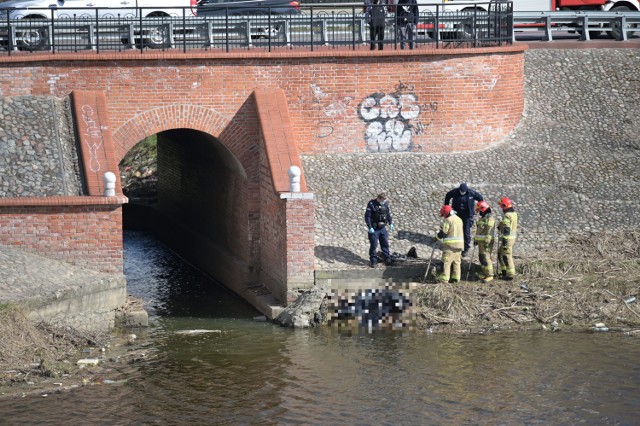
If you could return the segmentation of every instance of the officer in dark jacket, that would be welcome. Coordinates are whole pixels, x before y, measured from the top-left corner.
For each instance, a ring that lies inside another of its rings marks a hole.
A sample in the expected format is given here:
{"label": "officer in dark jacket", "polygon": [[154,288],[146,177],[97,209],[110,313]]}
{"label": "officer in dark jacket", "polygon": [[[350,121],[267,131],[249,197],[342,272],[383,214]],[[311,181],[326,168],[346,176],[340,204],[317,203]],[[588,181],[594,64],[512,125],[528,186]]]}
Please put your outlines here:
{"label": "officer in dark jacket", "polygon": [[385,26],[387,9],[386,0],[365,0],[365,5],[364,7],[370,30],[370,49],[374,51],[376,42],[378,40],[378,49],[383,51],[384,44],[383,42],[384,38]]}
{"label": "officer in dark jacket", "polygon": [[389,225],[392,233],[394,229],[393,220],[389,204],[386,199],[386,193],[380,193],[376,198],[369,201],[365,213],[365,219],[368,229],[368,236],[370,244],[369,254],[370,262],[370,267],[376,267],[377,261],[377,257],[376,252],[379,241],[382,253],[385,263],[390,260],[389,241],[389,235],[386,226]]}
{"label": "officer in dark jacket", "polygon": [[396,9],[396,25],[401,49],[405,49],[405,42],[408,42],[409,48],[414,49],[414,35],[416,31],[416,25],[418,24],[419,10],[416,1],[418,0],[399,0]]}
{"label": "officer in dark jacket", "polygon": [[446,194],[444,201],[444,205],[448,205],[451,201],[452,209],[456,211],[458,216],[462,219],[463,223],[464,239],[464,249],[462,253],[462,257],[465,257],[471,244],[471,228],[474,222],[475,201],[483,201],[483,196],[478,192],[472,189],[470,189],[466,183],[461,183],[459,187],[453,189]]}

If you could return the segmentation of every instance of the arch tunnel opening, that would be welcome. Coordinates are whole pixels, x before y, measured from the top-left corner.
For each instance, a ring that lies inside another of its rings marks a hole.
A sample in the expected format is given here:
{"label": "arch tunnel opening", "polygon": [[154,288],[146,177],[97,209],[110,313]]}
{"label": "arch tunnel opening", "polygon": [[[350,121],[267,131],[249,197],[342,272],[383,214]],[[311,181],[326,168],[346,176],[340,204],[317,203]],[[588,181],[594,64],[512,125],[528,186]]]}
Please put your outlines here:
{"label": "arch tunnel opening", "polygon": [[210,134],[190,129],[181,128],[164,131],[143,140],[130,149],[119,164],[123,191],[130,201],[123,206],[123,229],[128,230],[143,230],[152,234],[194,266],[233,289],[244,285],[252,280],[254,271],[250,238],[252,226],[258,215],[251,210],[247,175],[242,165],[220,140]]}

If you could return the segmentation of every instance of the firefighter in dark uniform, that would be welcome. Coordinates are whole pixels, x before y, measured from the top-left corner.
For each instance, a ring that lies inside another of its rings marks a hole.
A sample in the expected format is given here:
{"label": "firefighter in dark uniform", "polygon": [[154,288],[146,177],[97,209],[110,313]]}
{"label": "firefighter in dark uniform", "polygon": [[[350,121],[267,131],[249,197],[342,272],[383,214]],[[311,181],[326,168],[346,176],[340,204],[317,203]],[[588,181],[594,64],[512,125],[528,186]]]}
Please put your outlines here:
{"label": "firefighter in dark uniform", "polygon": [[454,212],[455,210],[460,220],[462,218],[464,235],[464,248],[461,255],[462,257],[466,257],[468,250],[471,245],[471,228],[474,222],[475,201],[483,201],[483,196],[478,192],[472,189],[470,189],[466,183],[461,183],[459,187],[453,189],[446,194],[444,202],[444,205],[449,205],[450,201]]}
{"label": "firefighter in dark uniform", "polygon": [[370,267],[376,267],[378,259],[376,253],[379,241],[383,258],[386,263],[390,260],[389,241],[389,235],[387,229],[388,224],[392,233],[394,229],[393,220],[389,204],[385,193],[381,193],[375,198],[368,202],[365,214],[365,221],[368,228],[368,236],[370,244],[369,254],[370,262]]}

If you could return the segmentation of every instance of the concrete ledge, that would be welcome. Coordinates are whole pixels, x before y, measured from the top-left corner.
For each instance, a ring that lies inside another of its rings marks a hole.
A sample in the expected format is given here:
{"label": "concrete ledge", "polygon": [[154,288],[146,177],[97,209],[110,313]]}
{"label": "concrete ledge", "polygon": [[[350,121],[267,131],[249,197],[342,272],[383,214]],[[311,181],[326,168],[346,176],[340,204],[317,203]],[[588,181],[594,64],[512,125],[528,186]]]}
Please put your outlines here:
{"label": "concrete ledge", "polygon": [[111,278],[103,279],[97,282],[88,282],[86,286],[66,289],[49,295],[43,295],[32,297],[18,301],[18,305],[24,308],[29,319],[35,322],[44,322],[57,325],[67,325],[83,331],[106,331],[114,328],[116,310],[124,304],[126,296],[126,280],[124,276],[115,276]]}
{"label": "concrete ledge", "polygon": [[67,325],[85,331],[105,331],[114,327],[116,311],[124,306],[126,298],[126,279],[124,275],[103,273],[78,267],[68,263],[10,247],[0,245],[0,303],[19,306],[23,308],[29,319],[35,322],[45,322],[55,325]]}
{"label": "concrete ledge", "polygon": [[381,266],[377,268],[337,270],[321,270],[315,272],[315,285],[325,287],[331,289],[346,289],[377,288],[383,286],[387,283],[398,283],[421,282],[424,276],[425,269],[427,265],[423,262],[402,262],[397,265],[385,267]]}

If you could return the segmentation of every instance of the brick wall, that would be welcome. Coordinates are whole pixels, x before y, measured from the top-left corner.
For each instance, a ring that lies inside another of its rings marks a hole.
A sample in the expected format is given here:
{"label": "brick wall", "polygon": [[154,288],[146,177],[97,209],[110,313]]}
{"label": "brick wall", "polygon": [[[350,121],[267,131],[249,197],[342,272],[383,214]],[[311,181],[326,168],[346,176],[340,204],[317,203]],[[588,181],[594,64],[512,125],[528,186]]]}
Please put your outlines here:
{"label": "brick wall", "polygon": [[[255,113],[247,99],[256,88],[281,88],[285,91],[299,149],[303,154],[316,153],[364,152],[379,149],[392,141],[392,149],[398,151],[436,152],[482,148],[500,140],[518,123],[523,107],[524,83],[523,76],[524,58],[522,45],[491,48],[421,51],[414,54],[389,52],[371,53],[344,51],[336,52],[237,53],[200,55],[171,53],[144,55],[137,53],[103,53],[80,60],[74,54],[33,55],[28,58],[0,57],[0,95],[37,94],[68,95],[72,90],[106,91],[118,161],[136,143],[148,135],[172,128],[192,128],[219,136],[226,130],[229,137],[223,141],[239,159],[243,156],[243,146],[233,146],[236,132],[241,131],[255,136]],[[228,132],[230,124],[235,132]]]}
{"label": "brick wall", "polygon": [[[37,254],[67,262],[90,269],[113,273],[123,273],[122,213],[120,204],[48,205],[34,205],[12,206],[4,204],[0,206],[0,244],[16,246]],[[66,197],[87,203],[90,197]]]}
{"label": "brick wall", "polygon": [[[503,139],[519,121],[524,105],[524,46],[507,47],[403,52],[257,52],[221,54],[157,53],[149,56],[130,52],[86,55],[67,54],[0,57],[0,96],[31,95],[67,96],[74,90],[89,94],[104,92],[106,103],[100,97],[93,101],[99,111],[105,107],[113,143],[113,160],[118,163],[133,146],[147,136],[163,132],[188,131],[213,137],[237,162],[243,178],[231,182],[237,197],[224,203],[235,210],[220,236],[189,201],[196,200],[198,193],[189,198],[168,192],[185,185],[166,190],[161,223],[170,227],[177,215],[187,225],[191,216],[197,227],[189,230],[191,238],[201,240],[211,254],[227,243],[235,253],[220,266],[246,262],[245,279],[260,279],[282,301],[293,286],[307,287],[313,275],[313,198],[279,198],[286,189],[286,167],[299,164],[299,154],[408,151],[413,152],[443,152],[484,148]],[[46,241],[27,243],[37,251],[63,254],[69,245],[72,260],[84,255],[85,234],[74,228],[62,233],[53,225],[17,208],[2,215],[3,222],[16,213],[35,223],[34,228],[62,241],[49,249]],[[101,217],[78,207],[64,207],[59,213],[52,209],[51,221],[65,221],[65,208],[77,215],[86,234],[106,242],[95,226]],[[199,172],[205,179],[193,188],[203,188],[216,177],[202,166],[189,171],[191,164],[173,164],[170,179],[182,180],[191,172]],[[111,242],[98,250],[97,266],[105,254],[121,256],[121,243]],[[112,210],[111,232],[120,237],[121,222],[120,208]],[[195,250],[199,263],[208,264],[207,253]],[[208,203],[206,211],[216,210],[216,203]]]}

